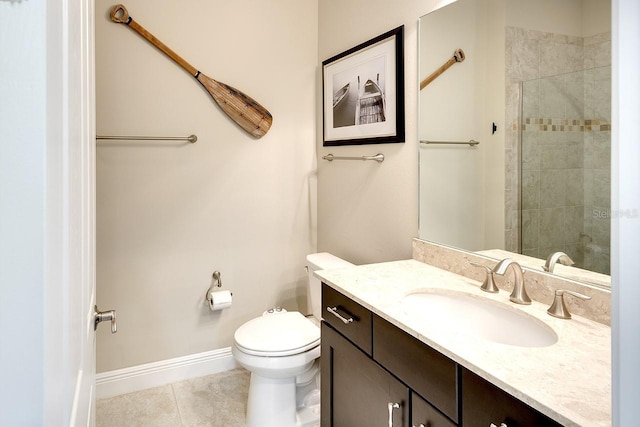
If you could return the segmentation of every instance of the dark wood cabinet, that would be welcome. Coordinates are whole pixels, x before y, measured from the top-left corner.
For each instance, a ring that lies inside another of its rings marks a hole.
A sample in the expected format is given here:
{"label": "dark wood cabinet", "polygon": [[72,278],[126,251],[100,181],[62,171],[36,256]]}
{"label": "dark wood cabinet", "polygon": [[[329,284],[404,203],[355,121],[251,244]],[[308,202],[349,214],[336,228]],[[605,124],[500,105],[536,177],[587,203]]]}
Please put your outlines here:
{"label": "dark wood cabinet", "polygon": [[[393,410],[393,427],[417,427],[421,425],[432,427],[489,427],[492,423],[499,427],[503,422],[509,427],[558,427],[558,423],[470,371],[327,285],[323,284],[323,307],[335,308],[340,317],[327,312],[323,317],[321,344],[321,427],[389,427],[389,404],[398,403],[399,407]],[[354,319],[345,323],[339,318]]]}
{"label": "dark wood cabinet", "polygon": [[421,396],[454,421],[458,422],[458,404],[457,399],[458,391],[457,364],[450,359],[378,316],[373,314],[373,358]]}
{"label": "dark wood cabinet", "polygon": [[[393,417],[393,426],[408,426],[409,389],[360,350],[325,323],[322,323],[321,385],[322,391],[321,411],[321,427],[355,427],[359,426],[376,427],[389,427],[389,411]],[[389,408],[389,404],[398,404],[398,408]]]}
{"label": "dark wood cabinet", "polygon": [[463,369],[462,376],[462,426],[467,427],[487,427],[492,423],[498,427],[503,423],[510,427],[560,427],[561,425],[512,396],[470,371]]}
{"label": "dark wood cabinet", "polygon": [[417,427],[421,425],[428,427],[455,427],[456,424],[443,415],[430,404],[414,392],[411,393],[411,426]]}
{"label": "dark wood cabinet", "polygon": [[[346,337],[357,346],[370,356],[372,349],[372,314],[369,310],[323,283],[322,288],[322,297],[323,319],[335,329]],[[327,311],[328,307],[332,312]]]}

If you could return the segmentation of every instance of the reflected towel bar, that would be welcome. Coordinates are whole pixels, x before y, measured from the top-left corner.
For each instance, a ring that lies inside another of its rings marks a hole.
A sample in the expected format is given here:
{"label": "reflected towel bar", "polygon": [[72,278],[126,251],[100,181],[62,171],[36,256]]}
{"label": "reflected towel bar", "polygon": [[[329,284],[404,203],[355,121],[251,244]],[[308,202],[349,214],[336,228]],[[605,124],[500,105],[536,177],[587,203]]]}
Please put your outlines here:
{"label": "reflected towel bar", "polygon": [[425,145],[430,144],[438,144],[459,145],[464,145],[475,146],[481,143],[472,139],[473,140],[465,141],[435,141],[421,140],[420,143]]}
{"label": "reflected towel bar", "polygon": [[322,157],[324,159],[329,161],[338,160],[359,160],[363,161],[370,160],[374,160],[378,162],[379,163],[383,162],[385,158],[383,154],[379,153],[374,156],[349,157],[334,156],[333,154],[328,154]]}
{"label": "reflected towel bar", "polygon": [[197,136],[193,134],[187,137],[167,137],[145,136],[103,136],[97,135],[96,138],[98,140],[102,139],[103,140],[142,140],[149,141],[147,140],[158,141],[186,141],[194,144],[197,140]]}

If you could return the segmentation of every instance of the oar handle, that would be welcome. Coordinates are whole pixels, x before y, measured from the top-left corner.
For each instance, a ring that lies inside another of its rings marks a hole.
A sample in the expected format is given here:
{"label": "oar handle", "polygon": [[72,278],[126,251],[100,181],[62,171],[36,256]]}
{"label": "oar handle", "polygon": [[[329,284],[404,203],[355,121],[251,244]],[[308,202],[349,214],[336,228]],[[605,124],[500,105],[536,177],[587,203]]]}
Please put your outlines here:
{"label": "oar handle", "polygon": [[429,76],[423,80],[420,84],[420,90],[421,90],[442,74],[450,67],[458,62],[463,62],[465,59],[465,55],[462,49],[457,49],[454,53],[453,57],[451,58]]}
{"label": "oar handle", "polygon": [[110,13],[110,17],[113,22],[126,24],[127,25],[134,30],[173,60],[190,74],[195,77],[199,74],[198,70],[181,57],[138,23],[130,16],[126,8],[123,4],[118,4],[113,7]]}

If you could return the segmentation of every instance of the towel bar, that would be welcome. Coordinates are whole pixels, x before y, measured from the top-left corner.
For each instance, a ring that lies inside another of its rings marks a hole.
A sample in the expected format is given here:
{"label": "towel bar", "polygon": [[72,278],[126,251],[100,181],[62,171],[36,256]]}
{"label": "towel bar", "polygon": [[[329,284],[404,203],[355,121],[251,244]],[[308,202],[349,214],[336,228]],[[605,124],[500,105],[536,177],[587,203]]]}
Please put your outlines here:
{"label": "towel bar", "polygon": [[197,140],[197,136],[192,134],[192,135],[185,137],[170,137],[148,136],[105,136],[97,135],[95,139],[102,140],[138,140],[169,141],[187,141],[194,144]]}
{"label": "towel bar", "polygon": [[322,157],[324,159],[329,161],[338,160],[363,160],[361,161],[372,160],[376,161],[379,163],[383,162],[385,158],[382,153],[378,153],[377,155],[371,156],[349,157],[339,156],[335,156],[332,154],[328,154]]}

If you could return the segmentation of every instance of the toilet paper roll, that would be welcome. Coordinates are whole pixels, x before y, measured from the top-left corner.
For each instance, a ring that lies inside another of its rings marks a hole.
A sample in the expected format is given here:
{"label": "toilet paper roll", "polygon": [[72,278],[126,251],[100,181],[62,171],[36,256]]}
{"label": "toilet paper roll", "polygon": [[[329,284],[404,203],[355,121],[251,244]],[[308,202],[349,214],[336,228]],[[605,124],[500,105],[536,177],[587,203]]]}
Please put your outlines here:
{"label": "toilet paper roll", "polygon": [[227,290],[222,291],[215,291],[210,293],[209,298],[209,306],[212,311],[217,311],[225,309],[231,306],[232,302],[232,293]]}

